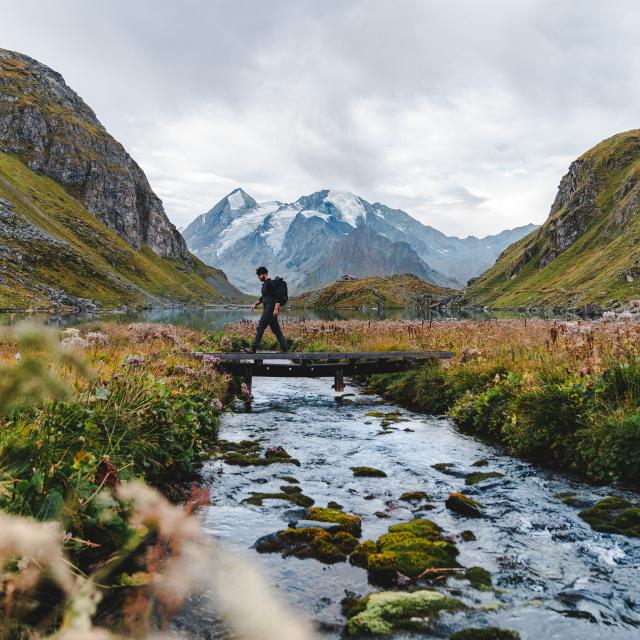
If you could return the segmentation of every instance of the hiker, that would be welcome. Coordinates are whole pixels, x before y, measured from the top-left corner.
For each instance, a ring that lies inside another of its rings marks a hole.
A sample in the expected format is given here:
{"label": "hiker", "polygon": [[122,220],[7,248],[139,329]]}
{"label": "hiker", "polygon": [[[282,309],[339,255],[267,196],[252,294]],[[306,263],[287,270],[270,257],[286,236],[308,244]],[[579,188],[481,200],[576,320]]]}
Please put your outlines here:
{"label": "hiker", "polygon": [[243,350],[248,353],[255,353],[259,347],[266,327],[269,326],[275,335],[279,343],[281,352],[288,352],[287,343],[279,324],[278,319],[281,304],[286,303],[287,294],[286,291],[286,283],[281,278],[271,279],[266,267],[262,266],[256,269],[256,273],[259,279],[262,283],[261,296],[252,306],[253,311],[261,304],[263,305],[263,311],[258,323],[255,337],[251,347]]}

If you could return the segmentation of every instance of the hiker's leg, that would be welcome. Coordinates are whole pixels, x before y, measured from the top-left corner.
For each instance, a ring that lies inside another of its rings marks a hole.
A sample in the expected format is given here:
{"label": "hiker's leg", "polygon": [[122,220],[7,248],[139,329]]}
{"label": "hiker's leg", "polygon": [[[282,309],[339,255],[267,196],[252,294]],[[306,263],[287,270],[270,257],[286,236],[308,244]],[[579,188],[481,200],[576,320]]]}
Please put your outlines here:
{"label": "hiker's leg", "polygon": [[258,349],[262,340],[263,335],[266,328],[269,324],[272,317],[272,310],[265,308],[259,320],[257,325],[256,334],[254,340],[252,344],[253,351]]}
{"label": "hiker's leg", "polygon": [[271,329],[275,335],[282,351],[287,351],[288,347],[286,339],[281,329],[277,316],[272,316],[269,325]]}

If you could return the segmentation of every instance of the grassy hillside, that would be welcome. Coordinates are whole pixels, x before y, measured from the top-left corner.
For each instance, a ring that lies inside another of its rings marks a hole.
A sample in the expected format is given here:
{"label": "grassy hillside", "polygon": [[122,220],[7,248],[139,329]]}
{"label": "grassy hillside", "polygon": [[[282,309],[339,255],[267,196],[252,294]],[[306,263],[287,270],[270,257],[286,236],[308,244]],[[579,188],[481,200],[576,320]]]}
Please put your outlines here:
{"label": "grassy hillside", "polygon": [[487,305],[496,308],[538,307],[576,309],[592,304],[602,308],[617,308],[640,296],[640,157],[640,130],[633,130],[609,138],[581,156],[571,167],[561,184],[549,218],[542,227],[508,248],[492,268],[473,282],[463,293],[463,303]]}
{"label": "grassy hillside", "polygon": [[[15,219],[13,233],[5,229],[0,236],[0,309],[49,308],[53,306],[51,288],[74,298],[89,298],[98,302],[104,308],[158,304],[176,301],[183,303],[210,303],[244,297],[228,281],[223,272],[208,266],[194,258],[194,266],[188,269],[183,263],[176,260],[161,258],[145,245],[139,252],[93,216],[57,182],[29,170],[17,157],[0,152],[0,197],[8,202]],[[29,222],[38,228],[31,234]]]}
{"label": "grassy hillside", "polygon": [[320,290],[303,293],[290,301],[290,306],[317,308],[334,308],[351,309],[365,307],[403,308],[408,307],[424,306],[429,296],[434,304],[452,298],[456,292],[452,289],[443,288],[426,282],[411,274],[405,274],[386,277],[376,277],[360,278],[354,281],[337,281]]}

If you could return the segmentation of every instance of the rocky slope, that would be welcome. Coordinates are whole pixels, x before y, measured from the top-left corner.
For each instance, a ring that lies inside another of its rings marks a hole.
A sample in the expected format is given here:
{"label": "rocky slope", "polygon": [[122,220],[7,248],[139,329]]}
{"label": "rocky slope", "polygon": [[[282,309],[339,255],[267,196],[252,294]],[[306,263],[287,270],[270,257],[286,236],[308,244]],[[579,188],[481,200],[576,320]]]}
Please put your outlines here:
{"label": "rocky slope", "polygon": [[258,203],[242,189],[236,189],[207,212],[194,220],[183,232],[190,249],[207,263],[223,268],[246,292],[255,290],[255,265],[266,263],[272,271],[286,277],[293,291],[303,291],[324,286],[345,273],[357,276],[386,275],[412,273],[434,284],[457,287],[490,266],[505,247],[531,230],[531,226],[480,239],[473,237],[462,239],[447,236],[436,230],[419,222],[401,210],[394,210],[378,203],[372,204],[350,193],[323,190],[290,203],[274,202]]}
{"label": "rocky slope", "polygon": [[452,289],[442,288],[426,282],[411,274],[405,274],[386,277],[370,277],[347,281],[339,280],[320,290],[307,292],[291,299],[289,305],[293,307],[314,308],[358,309],[363,308],[423,308],[443,305],[452,299],[456,292]]}
{"label": "rocky slope", "polygon": [[100,124],[92,110],[66,85],[62,76],[27,56],[0,49],[0,309],[51,308],[88,309],[175,303],[207,303],[243,297],[220,270],[208,267],[188,252],[184,240],[165,215],[161,202],[151,189],[141,169]]}
{"label": "rocky slope", "polygon": [[632,130],[612,137],[600,143],[573,162],[561,182],[548,219],[540,228],[506,249],[494,266],[476,280],[464,291],[463,302],[467,304],[486,305],[496,308],[548,308],[581,310],[589,306],[592,310],[621,308],[640,295],[640,130]]}
{"label": "rocky slope", "polygon": [[184,240],[165,215],[161,202],[152,190],[143,172],[122,146],[105,130],[94,113],[74,91],[68,87],[60,74],[24,55],[0,48],[0,151],[18,155],[29,168],[53,178],[84,204],[85,208],[139,250],[144,243],[160,256],[180,259],[188,263],[190,259]]}

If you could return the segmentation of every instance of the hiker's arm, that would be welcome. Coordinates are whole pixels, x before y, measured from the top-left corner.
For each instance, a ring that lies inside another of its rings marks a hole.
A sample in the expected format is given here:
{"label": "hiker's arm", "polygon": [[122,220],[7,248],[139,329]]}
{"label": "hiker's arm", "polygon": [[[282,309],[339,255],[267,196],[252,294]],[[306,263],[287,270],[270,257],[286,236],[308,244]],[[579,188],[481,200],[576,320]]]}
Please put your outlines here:
{"label": "hiker's arm", "polygon": [[262,297],[261,297],[252,305],[252,309],[254,309],[255,310],[261,303],[262,305]]}
{"label": "hiker's arm", "polygon": [[278,315],[280,310],[280,303],[276,302],[274,308],[273,315]]}

